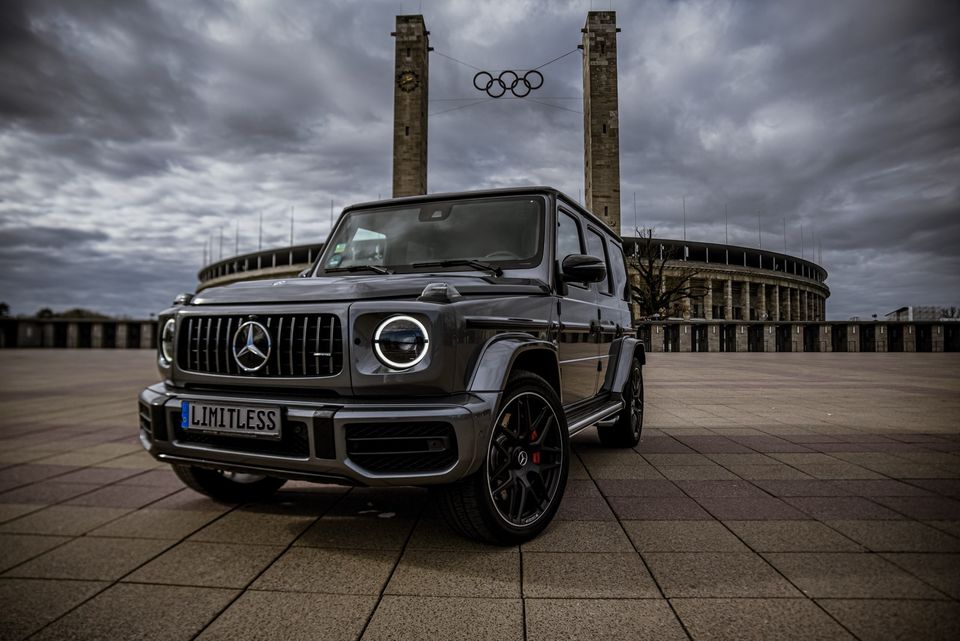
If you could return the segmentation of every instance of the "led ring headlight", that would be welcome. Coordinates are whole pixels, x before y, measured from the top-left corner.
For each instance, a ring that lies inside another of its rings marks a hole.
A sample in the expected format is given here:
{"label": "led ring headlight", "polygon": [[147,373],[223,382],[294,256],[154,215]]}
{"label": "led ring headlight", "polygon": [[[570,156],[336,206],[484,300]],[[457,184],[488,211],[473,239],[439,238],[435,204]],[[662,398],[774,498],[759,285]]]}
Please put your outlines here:
{"label": "led ring headlight", "polygon": [[170,318],[164,324],[161,331],[160,350],[160,357],[164,364],[168,366],[173,362],[175,349],[174,340],[176,322],[174,318]]}
{"label": "led ring headlight", "polygon": [[401,370],[412,367],[424,359],[429,349],[429,340],[427,330],[421,322],[411,316],[397,315],[389,318],[382,322],[377,328],[374,335],[374,350],[377,357],[383,364],[393,369]]}

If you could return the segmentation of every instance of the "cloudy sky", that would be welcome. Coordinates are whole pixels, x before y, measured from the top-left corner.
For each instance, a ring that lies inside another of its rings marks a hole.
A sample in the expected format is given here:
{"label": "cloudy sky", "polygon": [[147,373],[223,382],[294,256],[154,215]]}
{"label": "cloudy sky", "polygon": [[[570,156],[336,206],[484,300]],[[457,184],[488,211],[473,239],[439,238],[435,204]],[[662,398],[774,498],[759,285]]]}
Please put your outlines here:
{"label": "cloudy sky", "polygon": [[[258,218],[264,216],[264,246],[288,244],[293,207],[296,243],[321,242],[329,227],[330,207],[390,195],[394,15],[421,11],[431,32],[429,190],[436,191],[547,183],[576,196],[583,186],[581,64],[578,52],[544,68],[545,83],[532,100],[489,101],[457,110],[476,97],[470,67],[525,70],[576,48],[589,2],[353,1],[110,0],[6,0],[0,4],[0,297],[17,313],[82,306],[114,314],[145,316],[166,306],[176,292],[193,290],[208,240],[231,255],[239,223],[241,252],[256,250]],[[729,242],[756,247],[760,220],[764,247],[783,249],[785,220],[787,251],[800,255],[802,224],[806,257],[820,244],[832,291],[827,310],[831,318],[885,313],[903,304],[958,304],[960,283],[960,3],[944,0],[876,0],[748,2],[650,0],[612,3],[596,0],[594,8],[618,11],[623,232],[634,228],[634,193],[638,223],[668,238],[681,236],[681,201],[686,195],[688,239],[724,242],[724,205],[729,209]]]}

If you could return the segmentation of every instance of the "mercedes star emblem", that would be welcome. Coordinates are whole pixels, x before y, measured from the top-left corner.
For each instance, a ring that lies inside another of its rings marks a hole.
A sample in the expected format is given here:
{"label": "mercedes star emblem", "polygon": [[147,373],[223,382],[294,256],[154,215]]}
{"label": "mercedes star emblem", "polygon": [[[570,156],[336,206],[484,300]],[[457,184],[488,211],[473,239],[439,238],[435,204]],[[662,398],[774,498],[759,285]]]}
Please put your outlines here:
{"label": "mercedes star emblem", "polygon": [[235,362],[243,371],[254,372],[263,367],[268,361],[271,351],[271,339],[267,328],[255,321],[247,321],[239,326],[233,338],[232,349]]}

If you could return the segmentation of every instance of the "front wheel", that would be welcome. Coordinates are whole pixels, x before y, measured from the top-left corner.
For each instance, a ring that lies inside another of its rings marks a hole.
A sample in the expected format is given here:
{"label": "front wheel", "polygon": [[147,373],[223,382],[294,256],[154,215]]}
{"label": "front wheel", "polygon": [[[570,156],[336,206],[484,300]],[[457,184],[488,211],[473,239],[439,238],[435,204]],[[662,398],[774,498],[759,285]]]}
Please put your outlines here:
{"label": "front wheel", "polygon": [[639,443],[643,424],[644,404],[644,390],[641,365],[635,358],[631,367],[630,377],[622,396],[624,405],[615,422],[611,425],[598,425],[598,435],[602,444],[608,447],[616,447],[625,448],[634,447]]}
{"label": "front wheel", "polygon": [[455,530],[470,538],[500,545],[515,545],[535,538],[551,521],[557,510],[565,489],[569,464],[569,439],[565,417],[558,396],[544,379],[532,373],[522,372],[512,376],[505,391],[497,416],[485,441],[484,459],[480,469],[469,477],[453,485],[437,488],[439,510]]}
{"label": "front wheel", "polygon": [[250,502],[265,499],[285,484],[285,479],[262,475],[203,468],[194,466],[174,464],[172,469],[182,482],[192,489],[220,501],[234,503]]}

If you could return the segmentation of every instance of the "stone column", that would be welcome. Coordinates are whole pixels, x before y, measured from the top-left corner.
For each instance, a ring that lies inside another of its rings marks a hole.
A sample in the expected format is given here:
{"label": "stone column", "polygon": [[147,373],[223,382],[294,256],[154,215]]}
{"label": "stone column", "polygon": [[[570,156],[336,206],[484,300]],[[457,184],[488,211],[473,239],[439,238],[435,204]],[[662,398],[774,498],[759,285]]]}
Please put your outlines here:
{"label": "stone column", "polygon": [[776,352],[776,341],[775,326],[772,324],[763,324],[763,334],[764,352]]}
{"label": "stone column", "polygon": [[711,323],[707,328],[707,352],[716,352],[720,351],[719,342],[719,325],[716,323]]}
{"label": "stone column", "polygon": [[125,349],[127,346],[128,323],[124,322],[117,322],[116,328],[115,347],[119,349]]}
{"label": "stone column", "polygon": [[905,324],[903,328],[903,352],[916,352],[916,326],[912,324]]}
{"label": "stone column", "polygon": [[712,279],[706,279],[705,284],[705,295],[703,300],[704,310],[704,318],[711,321],[713,317],[712,312],[713,294]]}
{"label": "stone column", "polygon": [[585,206],[608,225],[616,234],[620,234],[620,159],[618,101],[617,34],[616,13],[612,11],[589,11],[582,33],[584,143],[585,193]]}
{"label": "stone column", "polygon": [[91,323],[91,348],[103,348],[103,323]]}
{"label": "stone column", "polygon": [[140,349],[150,349],[154,347],[155,343],[154,333],[155,323],[151,322],[141,323],[140,344]]}
{"label": "stone column", "polygon": [[681,298],[682,314],[682,319],[689,321],[691,317],[691,302],[689,296],[685,296]]}
{"label": "stone column", "polygon": [[748,340],[747,325],[741,324],[735,327],[735,347],[737,352],[748,352]]}
{"label": "stone column", "polygon": [[680,327],[679,340],[679,352],[692,352],[692,342],[691,323],[685,323]]}
{"label": "stone column", "polygon": [[650,343],[651,341],[650,350],[652,352],[664,352],[664,326],[660,324],[652,324],[650,328]]}
{"label": "stone column", "polygon": [[774,284],[772,287],[772,303],[771,315],[773,320],[780,321],[780,288],[778,284]]}
{"label": "stone column", "polygon": [[725,320],[731,320],[733,315],[732,308],[733,308],[732,293],[732,279],[728,279],[724,281],[724,316]]}
{"label": "stone column", "polygon": [[66,346],[68,348],[78,348],[79,328],[78,324],[74,322],[67,323]]}
{"label": "stone column", "polygon": [[767,309],[766,290],[766,285],[761,281],[758,285],[758,317],[762,318],[766,313],[769,319],[769,313]]}
{"label": "stone column", "polygon": [[847,325],[847,333],[846,337],[847,343],[847,352],[860,352],[860,341],[861,329],[859,325],[855,324]]}
{"label": "stone column", "polygon": [[750,285],[751,283],[749,279],[744,279],[741,284],[742,289],[741,292],[741,305],[743,312],[743,319],[748,321],[752,319],[750,314],[751,306]]}
{"label": "stone column", "polygon": [[428,77],[430,48],[428,35],[422,15],[397,15],[396,19],[395,44],[393,162],[393,197],[427,194]]}
{"label": "stone column", "polygon": [[792,288],[786,287],[783,292],[784,296],[784,305],[783,309],[784,319],[790,321],[794,320],[792,313],[792,294]]}

